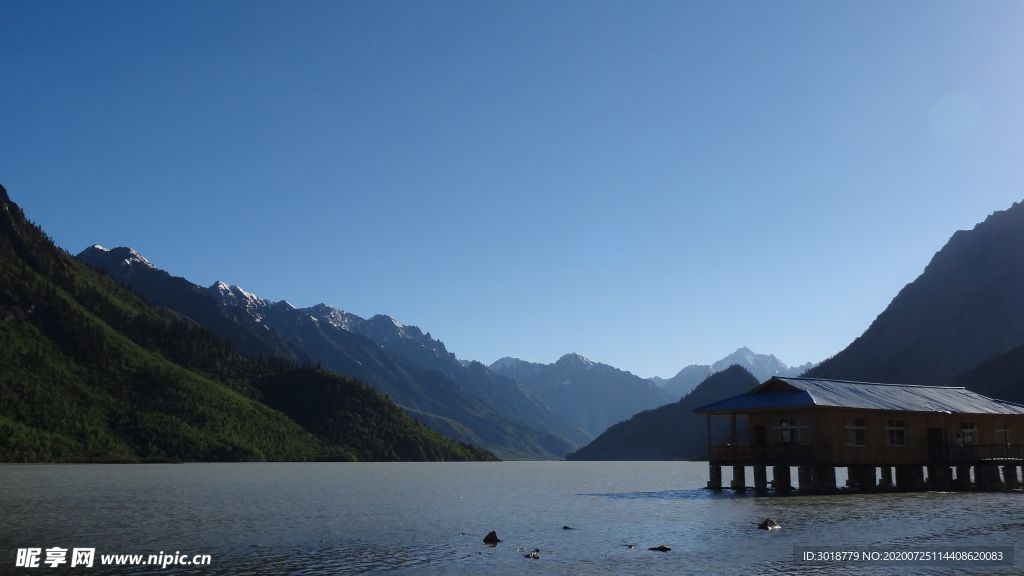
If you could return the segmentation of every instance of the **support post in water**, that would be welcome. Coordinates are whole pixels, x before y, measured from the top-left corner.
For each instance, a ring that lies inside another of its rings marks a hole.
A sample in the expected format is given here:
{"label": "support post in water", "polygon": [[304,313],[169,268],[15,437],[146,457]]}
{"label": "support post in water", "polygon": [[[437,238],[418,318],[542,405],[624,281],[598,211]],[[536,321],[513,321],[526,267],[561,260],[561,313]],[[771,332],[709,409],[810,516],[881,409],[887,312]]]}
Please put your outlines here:
{"label": "support post in water", "polygon": [[754,489],[759,492],[764,492],[768,490],[767,473],[767,467],[764,465],[753,465]]}
{"label": "support post in water", "polygon": [[745,466],[736,464],[733,464],[733,479],[730,487],[735,490],[746,490],[745,479]]}
{"label": "support post in water", "polygon": [[721,465],[711,463],[709,466],[709,479],[706,487],[715,491],[722,491],[722,474]]}
{"label": "support post in water", "polygon": [[772,484],[776,491],[790,491],[792,488],[791,471],[789,465],[777,465],[773,467],[773,480]]}

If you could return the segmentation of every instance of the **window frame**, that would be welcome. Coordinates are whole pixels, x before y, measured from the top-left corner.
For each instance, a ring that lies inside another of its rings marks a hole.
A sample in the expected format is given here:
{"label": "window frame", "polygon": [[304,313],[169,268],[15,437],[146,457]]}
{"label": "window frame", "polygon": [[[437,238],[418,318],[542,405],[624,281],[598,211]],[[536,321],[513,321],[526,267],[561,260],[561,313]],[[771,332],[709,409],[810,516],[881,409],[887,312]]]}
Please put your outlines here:
{"label": "window frame", "polygon": [[1009,422],[1004,421],[1002,422],[997,422],[994,427],[995,444],[1010,445],[1011,436]]}
{"label": "window frame", "polygon": [[960,430],[961,437],[963,441],[964,446],[973,446],[978,444],[978,430],[977,423],[972,421],[968,422],[962,420]]}
{"label": "window frame", "polygon": [[811,445],[810,418],[806,417],[787,417],[772,419],[772,436],[776,444]]}
{"label": "window frame", "polygon": [[846,417],[844,420],[844,444],[848,447],[857,447],[859,448],[867,446],[866,423],[866,418]]}
{"label": "window frame", "polygon": [[886,421],[887,441],[887,445],[893,447],[907,447],[906,420],[893,418]]}

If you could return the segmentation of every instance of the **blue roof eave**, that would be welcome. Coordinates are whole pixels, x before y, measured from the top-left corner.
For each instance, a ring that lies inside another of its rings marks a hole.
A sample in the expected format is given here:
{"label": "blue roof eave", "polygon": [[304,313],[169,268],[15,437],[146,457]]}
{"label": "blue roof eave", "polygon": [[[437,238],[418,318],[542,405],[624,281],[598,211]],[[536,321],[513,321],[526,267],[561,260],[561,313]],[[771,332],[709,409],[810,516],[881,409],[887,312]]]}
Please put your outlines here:
{"label": "blue roof eave", "polygon": [[722,412],[763,408],[802,407],[817,405],[810,393],[801,390],[797,392],[781,391],[766,392],[758,394],[743,394],[694,409],[694,413],[701,413]]}

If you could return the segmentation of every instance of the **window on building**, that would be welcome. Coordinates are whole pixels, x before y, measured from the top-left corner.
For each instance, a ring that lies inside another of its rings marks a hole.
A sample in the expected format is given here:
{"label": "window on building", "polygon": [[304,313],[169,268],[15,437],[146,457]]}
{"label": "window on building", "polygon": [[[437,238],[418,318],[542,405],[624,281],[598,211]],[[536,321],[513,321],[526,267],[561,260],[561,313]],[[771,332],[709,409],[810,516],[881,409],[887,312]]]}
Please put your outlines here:
{"label": "window on building", "polygon": [[810,424],[808,418],[780,418],[773,421],[773,430],[776,443],[791,443],[805,445],[810,445]]}
{"label": "window on building", "polygon": [[972,422],[961,422],[961,433],[964,446],[977,445],[977,430],[976,423]]}
{"label": "window on building", "polygon": [[861,418],[846,418],[845,424],[846,446],[866,446],[865,420]]}
{"label": "window on building", "polygon": [[995,424],[995,443],[1006,445],[1010,444],[1010,432],[1008,423],[1004,422],[1000,422]]}
{"label": "window on building", "polygon": [[888,446],[906,446],[906,432],[905,421],[901,419],[889,419],[887,422],[887,430]]}

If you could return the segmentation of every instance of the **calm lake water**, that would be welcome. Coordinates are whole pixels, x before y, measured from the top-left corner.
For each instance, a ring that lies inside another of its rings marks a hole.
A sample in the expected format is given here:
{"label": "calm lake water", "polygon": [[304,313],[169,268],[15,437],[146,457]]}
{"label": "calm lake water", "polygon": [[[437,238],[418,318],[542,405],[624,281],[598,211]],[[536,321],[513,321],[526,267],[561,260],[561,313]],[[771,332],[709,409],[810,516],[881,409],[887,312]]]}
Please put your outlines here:
{"label": "calm lake water", "polygon": [[[1024,569],[1014,566],[981,566],[970,562],[892,565],[871,561],[812,564],[794,559],[794,546],[837,546],[859,551],[914,550],[924,547],[1011,547],[1024,537],[1024,495],[1020,493],[930,493],[779,497],[713,493],[702,488],[707,480],[707,463],[665,462],[506,462],[498,463],[385,463],[109,465],[0,465],[0,574],[202,574],[206,575],[395,573],[408,574],[1020,574]],[[94,567],[16,567],[18,548],[55,548],[77,548],[96,548]],[[100,566],[101,554],[210,555],[210,566]],[[768,516],[779,521],[781,530],[761,531],[756,525]],[[493,529],[504,541],[489,547],[481,539]],[[540,548],[540,559],[524,559],[524,553]],[[648,550],[660,544],[672,547],[668,553]]]}

